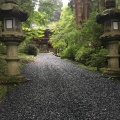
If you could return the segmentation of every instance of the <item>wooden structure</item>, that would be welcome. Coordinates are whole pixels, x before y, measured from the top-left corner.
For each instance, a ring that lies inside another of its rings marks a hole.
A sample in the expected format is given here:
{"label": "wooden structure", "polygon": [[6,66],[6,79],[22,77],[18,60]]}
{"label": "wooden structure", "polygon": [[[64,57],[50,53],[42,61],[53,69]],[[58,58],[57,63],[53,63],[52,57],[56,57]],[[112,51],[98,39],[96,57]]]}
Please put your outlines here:
{"label": "wooden structure", "polygon": [[50,29],[46,29],[44,32],[44,36],[40,38],[34,38],[33,41],[35,41],[36,45],[40,51],[41,52],[47,52],[52,51],[52,47],[50,43],[49,42],[50,36],[51,34]]}

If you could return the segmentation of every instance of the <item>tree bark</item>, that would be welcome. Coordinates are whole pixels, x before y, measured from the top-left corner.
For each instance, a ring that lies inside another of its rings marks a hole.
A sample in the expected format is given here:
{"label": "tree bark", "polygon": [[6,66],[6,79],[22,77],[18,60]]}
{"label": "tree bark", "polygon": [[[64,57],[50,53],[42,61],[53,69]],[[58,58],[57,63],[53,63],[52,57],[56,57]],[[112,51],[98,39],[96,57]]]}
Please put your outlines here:
{"label": "tree bark", "polygon": [[82,24],[82,19],[83,21],[82,16],[82,0],[74,0],[74,3],[75,15],[76,24]]}
{"label": "tree bark", "polygon": [[99,0],[100,4],[100,7],[104,8],[105,6],[105,0]]}

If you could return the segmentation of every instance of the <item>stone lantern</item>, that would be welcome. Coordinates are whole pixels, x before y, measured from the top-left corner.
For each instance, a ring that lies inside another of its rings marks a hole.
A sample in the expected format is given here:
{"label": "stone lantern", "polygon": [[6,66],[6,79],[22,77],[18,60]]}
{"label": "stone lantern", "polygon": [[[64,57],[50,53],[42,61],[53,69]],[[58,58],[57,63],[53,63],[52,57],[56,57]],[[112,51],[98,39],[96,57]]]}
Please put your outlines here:
{"label": "stone lantern", "polygon": [[104,27],[104,34],[99,38],[103,41],[102,42],[106,44],[108,51],[108,56],[107,54],[108,62],[108,67],[106,71],[104,72],[104,76],[105,75],[109,77],[120,77],[120,68],[119,64],[120,65],[119,61],[120,55],[118,53],[118,46],[120,39],[120,10],[118,9],[116,9],[116,4],[115,0],[105,0],[105,4],[106,10],[104,10],[102,14],[97,15],[97,21],[98,23],[103,25]]}
{"label": "stone lantern", "polygon": [[18,46],[25,38],[25,37],[22,33],[21,26],[22,28],[21,22],[26,21],[28,17],[28,14],[24,12],[21,11],[19,7],[16,3],[15,1],[11,0],[6,0],[5,3],[3,3],[0,7],[0,21],[2,21],[2,32],[0,36],[0,41],[2,41],[7,47],[7,55],[6,59],[7,63],[7,75],[10,76],[15,76],[20,74],[19,70],[19,66],[18,62],[19,60],[18,53]]}

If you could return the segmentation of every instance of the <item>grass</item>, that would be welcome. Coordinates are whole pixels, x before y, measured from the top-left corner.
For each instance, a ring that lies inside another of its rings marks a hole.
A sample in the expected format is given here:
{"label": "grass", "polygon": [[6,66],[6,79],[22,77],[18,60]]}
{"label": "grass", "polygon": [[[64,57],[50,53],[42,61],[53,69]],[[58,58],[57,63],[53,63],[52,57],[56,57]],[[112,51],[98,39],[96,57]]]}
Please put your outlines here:
{"label": "grass", "polygon": [[99,69],[98,71],[97,67],[95,67],[87,66],[79,62],[74,61],[69,59],[66,60],[68,60],[83,68],[93,71],[97,71],[103,73],[106,68],[99,68]]}
{"label": "grass", "polygon": [[103,73],[106,68],[100,68],[88,66],[86,66],[80,63],[78,63],[78,65],[89,70],[93,71],[97,71],[101,73]]}
{"label": "grass", "polygon": [[34,61],[35,57],[32,55],[20,54],[19,53],[20,63],[20,68],[21,70],[24,65]]}
{"label": "grass", "polygon": [[[3,81],[9,81],[7,80],[8,78],[7,76],[6,78],[4,77],[6,72],[6,68],[7,62],[6,63],[5,58],[6,56],[2,54],[0,54],[0,80]],[[20,62],[20,68],[21,70],[23,66],[28,63],[34,61],[35,57],[33,55],[19,54]],[[15,77],[13,81],[15,82],[12,84],[0,84],[0,103],[4,97],[4,96],[8,90],[16,86],[15,81]],[[10,81],[14,78],[12,78],[8,80],[10,80]]]}

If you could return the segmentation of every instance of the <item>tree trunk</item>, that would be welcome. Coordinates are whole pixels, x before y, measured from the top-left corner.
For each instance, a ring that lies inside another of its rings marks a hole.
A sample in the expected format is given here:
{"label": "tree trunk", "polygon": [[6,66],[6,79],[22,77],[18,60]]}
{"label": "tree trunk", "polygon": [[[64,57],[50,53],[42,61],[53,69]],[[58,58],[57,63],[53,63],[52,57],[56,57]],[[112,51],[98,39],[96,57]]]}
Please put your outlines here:
{"label": "tree trunk", "polygon": [[100,7],[105,8],[105,0],[99,0],[100,4]]}
{"label": "tree trunk", "polygon": [[76,24],[82,24],[82,0],[74,0],[74,3],[75,15]]}
{"label": "tree trunk", "polygon": [[89,5],[88,0],[83,0],[83,19],[85,19],[85,20],[89,18]]}

